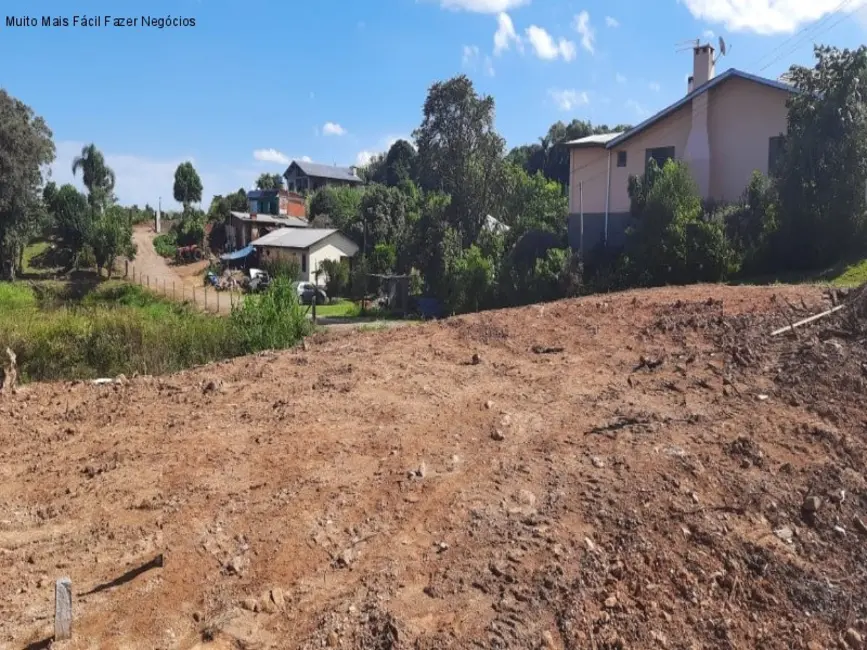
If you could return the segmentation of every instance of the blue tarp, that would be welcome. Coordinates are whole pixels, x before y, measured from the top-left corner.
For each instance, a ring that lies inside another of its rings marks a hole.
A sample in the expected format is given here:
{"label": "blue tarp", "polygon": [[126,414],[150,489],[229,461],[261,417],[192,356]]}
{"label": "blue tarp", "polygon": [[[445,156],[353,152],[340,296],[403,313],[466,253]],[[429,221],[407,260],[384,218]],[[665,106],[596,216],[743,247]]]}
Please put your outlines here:
{"label": "blue tarp", "polygon": [[220,259],[223,261],[232,261],[242,259],[248,256],[254,252],[254,249],[252,245],[246,247],[237,251],[221,255]]}

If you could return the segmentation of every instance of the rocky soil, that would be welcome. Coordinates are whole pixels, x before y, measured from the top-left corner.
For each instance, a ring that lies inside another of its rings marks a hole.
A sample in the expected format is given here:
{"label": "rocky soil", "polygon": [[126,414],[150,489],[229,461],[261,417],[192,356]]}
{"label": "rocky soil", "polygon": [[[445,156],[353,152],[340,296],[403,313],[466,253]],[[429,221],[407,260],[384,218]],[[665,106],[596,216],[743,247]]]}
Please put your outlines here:
{"label": "rocky soil", "polygon": [[71,577],[74,596],[73,638],[56,648],[366,648],[558,648],[563,649],[860,648],[867,633],[867,542],[865,300],[855,291],[845,309],[789,334],[771,337],[769,332],[833,305],[819,287],[693,287],[631,292],[476,315],[395,330],[322,334],[297,350],[234,360],[162,378],[138,377],[105,384],[31,384],[0,398],[0,648],[46,648],[52,644],[54,580]]}

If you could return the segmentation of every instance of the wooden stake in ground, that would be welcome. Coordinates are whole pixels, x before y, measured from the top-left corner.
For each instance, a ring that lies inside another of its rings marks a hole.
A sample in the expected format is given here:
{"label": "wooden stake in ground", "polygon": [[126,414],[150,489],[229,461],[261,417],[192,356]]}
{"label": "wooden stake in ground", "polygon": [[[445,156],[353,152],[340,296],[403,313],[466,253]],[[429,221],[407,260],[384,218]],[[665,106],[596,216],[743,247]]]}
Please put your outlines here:
{"label": "wooden stake in ground", "polygon": [[792,331],[793,333],[796,328],[815,321],[843,309],[847,305],[843,304],[826,311],[781,328],[772,332],[770,336],[776,336],[785,332]]}
{"label": "wooden stake in ground", "polygon": [[72,587],[70,578],[66,577],[57,580],[55,588],[55,628],[54,641],[71,639],[72,634]]}
{"label": "wooden stake in ground", "polygon": [[17,383],[17,358],[14,352],[8,346],[6,349],[6,354],[9,360],[7,365],[3,370],[2,377],[2,381],[0,381],[0,393],[10,393],[15,390]]}

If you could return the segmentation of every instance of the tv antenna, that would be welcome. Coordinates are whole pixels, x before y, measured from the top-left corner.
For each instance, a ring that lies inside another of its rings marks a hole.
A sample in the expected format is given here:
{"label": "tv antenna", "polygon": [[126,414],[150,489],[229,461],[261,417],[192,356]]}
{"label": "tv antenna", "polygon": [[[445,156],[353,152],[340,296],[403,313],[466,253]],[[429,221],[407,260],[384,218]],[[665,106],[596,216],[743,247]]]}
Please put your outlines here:
{"label": "tv antenna", "polygon": [[677,43],[677,47],[676,51],[679,52],[693,49],[699,47],[700,43],[700,39],[691,39]]}

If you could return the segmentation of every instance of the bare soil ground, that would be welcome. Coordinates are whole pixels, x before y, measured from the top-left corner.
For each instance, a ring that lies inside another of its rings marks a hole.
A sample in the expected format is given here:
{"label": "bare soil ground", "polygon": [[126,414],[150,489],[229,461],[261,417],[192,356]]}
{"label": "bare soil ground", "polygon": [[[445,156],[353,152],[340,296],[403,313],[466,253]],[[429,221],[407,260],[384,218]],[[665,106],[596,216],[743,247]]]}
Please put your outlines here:
{"label": "bare soil ground", "polygon": [[[52,638],[53,580],[69,575],[75,594],[74,638],[58,648],[594,648],[856,648],[867,631],[865,435],[865,326],[847,309],[792,336],[768,337],[772,329],[829,306],[821,288],[695,286],[618,294],[462,317],[412,328],[324,334],[295,351],[234,360],[163,378],[139,377],[102,387],[83,383],[31,385],[0,400],[0,646],[9,648],[46,647]],[[136,571],[160,553],[163,566]]]}

